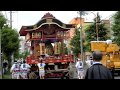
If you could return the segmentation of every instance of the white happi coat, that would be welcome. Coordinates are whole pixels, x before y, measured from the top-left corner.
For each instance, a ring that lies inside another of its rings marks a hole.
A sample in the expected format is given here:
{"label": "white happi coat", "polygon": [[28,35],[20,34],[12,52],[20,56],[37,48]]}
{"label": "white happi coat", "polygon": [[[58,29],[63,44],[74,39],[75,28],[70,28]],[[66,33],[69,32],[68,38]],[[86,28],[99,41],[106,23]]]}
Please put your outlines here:
{"label": "white happi coat", "polygon": [[12,75],[12,79],[19,79],[20,77],[20,68],[19,64],[15,63],[17,64],[13,64],[10,71],[11,71]]}
{"label": "white happi coat", "polygon": [[[75,66],[76,66],[76,67],[78,74],[78,78],[81,78],[82,77],[83,79],[84,75],[83,62],[82,61],[78,61]],[[82,63],[81,65],[79,64]]]}
{"label": "white happi coat", "polygon": [[21,72],[21,77],[24,79],[28,79],[27,74],[29,71],[30,65],[26,64],[28,63],[25,63],[21,64],[21,68],[20,66]]}

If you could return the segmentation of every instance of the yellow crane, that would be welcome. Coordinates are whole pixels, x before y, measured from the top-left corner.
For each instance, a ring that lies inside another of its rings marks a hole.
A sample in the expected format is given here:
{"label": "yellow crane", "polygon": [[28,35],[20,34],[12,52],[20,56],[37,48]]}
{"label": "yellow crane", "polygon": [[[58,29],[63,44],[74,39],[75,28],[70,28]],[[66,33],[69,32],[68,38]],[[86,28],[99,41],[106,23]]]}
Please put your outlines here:
{"label": "yellow crane", "polygon": [[91,50],[92,52],[96,50],[98,50],[102,52],[103,56],[102,60],[102,64],[111,70],[118,71],[119,74],[120,68],[120,50],[119,46],[115,43],[114,43],[110,40],[106,40],[108,41],[91,41]]}

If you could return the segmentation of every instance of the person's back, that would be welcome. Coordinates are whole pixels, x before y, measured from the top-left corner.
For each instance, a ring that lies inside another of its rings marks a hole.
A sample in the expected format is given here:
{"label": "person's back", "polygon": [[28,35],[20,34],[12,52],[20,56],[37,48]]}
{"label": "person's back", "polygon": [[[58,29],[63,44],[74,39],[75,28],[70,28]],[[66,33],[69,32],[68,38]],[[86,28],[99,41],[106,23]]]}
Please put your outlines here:
{"label": "person's back", "polygon": [[111,73],[106,67],[101,64],[94,64],[89,68],[88,69],[86,73],[85,79],[112,79],[112,77]]}
{"label": "person's back", "polygon": [[12,66],[10,70],[10,71],[12,74],[12,79],[19,79],[19,74],[20,70],[19,65],[16,61]]}
{"label": "person's back", "polygon": [[42,72],[44,71],[45,64],[43,63],[38,63],[39,71]]}
{"label": "person's back", "polygon": [[37,64],[37,65],[39,69],[39,73],[40,79],[44,79],[45,73],[45,62],[44,64],[42,60],[41,59],[40,63]]}
{"label": "person's back", "polygon": [[102,58],[102,53],[98,51],[95,51],[93,54],[93,58],[94,62],[92,66],[91,67],[87,69],[85,77],[85,79],[112,79],[112,74],[110,70],[104,66],[103,66],[101,62]]}
{"label": "person's back", "polygon": [[19,65],[15,62],[12,66],[10,70],[10,72],[15,72],[19,70]]}
{"label": "person's back", "polygon": [[30,65],[26,64],[28,63],[25,63],[21,64],[21,66],[22,69],[27,69],[27,72],[29,68],[30,70]]}
{"label": "person's back", "polygon": [[27,75],[29,71],[30,67],[24,60],[22,65],[21,63],[21,75],[23,79],[27,79],[28,78]]}
{"label": "person's back", "polygon": [[79,71],[79,69],[83,69],[83,62],[82,61],[78,61],[76,64],[76,67]]}
{"label": "person's back", "polygon": [[77,70],[78,76],[79,79],[83,79],[84,78],[84,74],[83,63],[81,59],[78,59],[78,60],[75,66]]}

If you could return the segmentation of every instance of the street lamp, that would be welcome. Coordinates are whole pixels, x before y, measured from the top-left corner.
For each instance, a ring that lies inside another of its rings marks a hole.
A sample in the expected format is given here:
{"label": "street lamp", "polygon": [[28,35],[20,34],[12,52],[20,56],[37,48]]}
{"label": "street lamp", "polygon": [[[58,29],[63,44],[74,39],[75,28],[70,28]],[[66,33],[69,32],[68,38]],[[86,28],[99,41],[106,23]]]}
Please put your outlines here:
{"label": "street lamp", "polygon": [[98,15],[97,17],[98,13],[97,15],[95,13],[91,12],[90,13],[94,14],[94,15],[96,18],[96,30],[97,40],[98,42],[98,23],[97,25],[98,21]]}

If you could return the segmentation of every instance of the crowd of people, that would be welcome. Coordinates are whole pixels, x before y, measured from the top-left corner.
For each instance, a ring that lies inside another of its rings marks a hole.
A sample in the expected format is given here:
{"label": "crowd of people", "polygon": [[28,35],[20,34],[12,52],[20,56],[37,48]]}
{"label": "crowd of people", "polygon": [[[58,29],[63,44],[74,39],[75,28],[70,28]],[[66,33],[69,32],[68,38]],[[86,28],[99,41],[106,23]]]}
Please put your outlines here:
{"label": "crowd of people", "polygon": [[28,79],[28,72],[30,71],[30,67],[32,67],[24,61],[23,62],[19,60],[17,61],[15,61],[10,70],[10,71],[12,74],[12,79]]}
{"label": "crowd of people", "polygon": [[97,51],[93,52],[92,58],[91,56],[90,59],[86,61],[87,66],[88,64],[88,68],[85,73],[85,70],[84,72],[83,64],[82,60],[78,58],[76,63],[76,67],[78,75],[78,78],[81,79],[113,79],[113,77],[111,71],[103,65],[102,64],[101,62],[102,58],[102,53],[100,51]]}
{"label": "crowd of people", "polygon": [[[37,65],[39,73],[37,76],[37,72],[36,72],[33,70],[31,70],[32,67],[36,68],[34,67],[36,66],[32,65],[31,66],[24,61],[19,61],[21,60],[15,61],[10,70],[10,71],[12,75],[11,74],[12,79],[44,79],[45,73],[45,68],[44,70],[45,66],[45,63],[44,63],[42,58],[38,59],[40,60],[38,64]],[[39,74],[39,78],[38,76]]]}
{"label": "crowd of people", "polygon": [[[77,72],[78,78],[81,79],[113,79],[111,71],[103,65],[102,64],[101,62],[102,58],[102,53],[99,51],[95,51],[91,57],[90,56],[89,60],[86,60],[86,65],[87,63],[88,67],[86,71],[86,73],[84,69],[84,64],[82,60],[79,58],[77,58],[77,61],[75,65]],[[39,62],[40,63],[36,64],[36,66],[38,69],[38,74],[36,74],[33,70],[31,73],[31,67],[33,66],[31,66],[24,61],[22,62],[18,60],[19,61],[15,61],[10,70],[10,71],[12,74],[12,79],[45,79],[45,67],[46,65],[43,59],[44,58],[39,58]]]}

